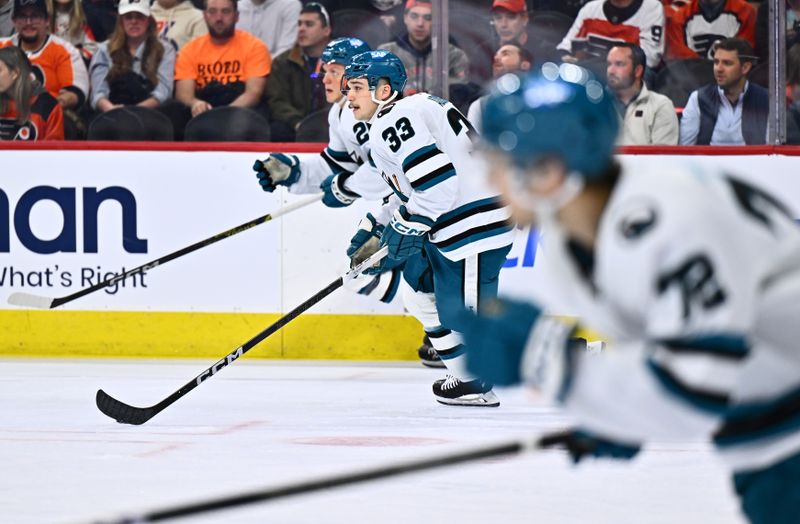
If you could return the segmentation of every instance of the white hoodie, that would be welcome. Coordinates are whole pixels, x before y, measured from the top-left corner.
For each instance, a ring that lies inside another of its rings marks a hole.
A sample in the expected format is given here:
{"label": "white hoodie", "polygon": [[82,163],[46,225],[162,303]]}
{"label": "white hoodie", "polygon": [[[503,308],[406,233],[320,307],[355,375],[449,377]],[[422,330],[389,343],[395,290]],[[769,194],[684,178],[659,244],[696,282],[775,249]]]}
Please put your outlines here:
{"label": "white hoodie", "polygon": [[274,57],[293,47],[297,38],[297,26],[301,8],[299,0],[265,0],[258,5],[251,0],[239,0],[238,7],[240,16],[237,28],[247,31],[256,36],[266,44],[272,57]]}

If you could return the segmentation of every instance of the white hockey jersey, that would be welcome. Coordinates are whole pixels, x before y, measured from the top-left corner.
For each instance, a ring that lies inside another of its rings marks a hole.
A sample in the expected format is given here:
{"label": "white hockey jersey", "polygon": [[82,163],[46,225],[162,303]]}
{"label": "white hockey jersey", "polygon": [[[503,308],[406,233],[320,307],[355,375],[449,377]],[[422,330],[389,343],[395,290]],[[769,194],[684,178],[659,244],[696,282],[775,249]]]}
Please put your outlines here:
{"label": "white hockey jersey", "polygon": [[593,0],[582,7],[569,31],[557,48],[578,56],[581,52],[604,59],[611,47],[618,43],[623,42],[639,45],[646,55],[648,67],[654,68],[660,64],[664,49],[664,15],[663,6],[660,0],[635,0],[631,6],[623,9],[614,8],[605,0]]}
{"label": "white hockey jersey", "polygon": [[800,229],[786,210],[768,194],[727,174],[689,163],[646,172],[622,175],[601,218],[593,254],[569,240],[555,224],[543,224],[543,249],[556,285],[572,303],[580,319],[610,338],[610,351],[591,357],[579,356],[569,364],[560,399],[584,427],[628,443],[657,439],[709,437],[736,471],[763,467],[800,450],[800,253]]}
{"label": "white hockey jersey", "polygon": [[343,100],[332,105],[328,113],[329,133],[329,143],[319,156],[303,158],[300,162],[300,176],[297,182],[288,188],[291,193],[317,193],[323,180],[332,174],[341,173],[345,176],[344,187],[350,192],[369,200],[378,200],[386,198],[391,192],[375,168],[367,161],[369,156],[368,142],[369,136],[369,124],[355,120],[353,112],[347,105],[347,100]]}
{"label": "white hockey jersey", "polygon": [[386,106],[373,117],[370,138],[372,158],[383,178],[397,195],[387,208],[404,203],[409,213],[426,217],[435,222],[430,232],[430,241],[450,260],[460,260],[478,253],[510,245],[514,238],[514,230],[510,222],[510,210],[499,201],[497,193],[487,186],[484,160],[473,152],[473,141],[478,136],[464,115],[449,102],[441,98],[424,93],[418,93]]}

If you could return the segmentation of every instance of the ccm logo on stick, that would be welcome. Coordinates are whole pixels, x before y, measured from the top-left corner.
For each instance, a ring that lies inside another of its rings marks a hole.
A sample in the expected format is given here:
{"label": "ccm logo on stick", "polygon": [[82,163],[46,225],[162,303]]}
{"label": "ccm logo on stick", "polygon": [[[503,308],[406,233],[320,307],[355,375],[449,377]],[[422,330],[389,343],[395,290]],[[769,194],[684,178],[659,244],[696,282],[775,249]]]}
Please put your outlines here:
{"label": "ccm logo on stick", "polygon": [[[77,188],[65,187],[38,186],[30,189],[21,196],[14,207],[13,216],[14,229],[19,240],[30,251],[41,254],[50,254],[59,252],[72,253],[77,252],[77,229],[78,215],[76,194]],[[109,200],[117,202],[121,206],[123,247],[127,253],[147,253],[147,240],[138,238],[137,227],[137,205],[135,196],[128,189],[117,186],[100,189],[88,187],[82,189],[82,212],[83,253],[98,253],[98,211],[101,204]],[[55,203],[60,209],[63,219],[62,229],[54,239],[40,239],[32,230],[30,216],[35,205],[43,200]],[[10,253],[11,204],[6,193],[0,190],[0,253]]]}

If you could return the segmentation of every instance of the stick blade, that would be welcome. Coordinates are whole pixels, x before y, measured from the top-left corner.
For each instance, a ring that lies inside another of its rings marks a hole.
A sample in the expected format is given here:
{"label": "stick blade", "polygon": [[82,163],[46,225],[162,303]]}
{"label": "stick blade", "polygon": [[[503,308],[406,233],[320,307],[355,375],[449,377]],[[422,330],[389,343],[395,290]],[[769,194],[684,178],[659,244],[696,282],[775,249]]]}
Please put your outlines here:
{"label": "stick blade", "polygon": [[22,292],[14,292],[8,297],[7,302],[12,305],[31,308],[44,309],[52,309],[54,300],[53,298]]}
{"label": "stick blade", "polygon": [[140,425],[151,419],[159,411],[153,408],[141,408],[128,405],[112,397],[100,389],[96,395],[96,405],[101,412],[120,423],[135,425]]}

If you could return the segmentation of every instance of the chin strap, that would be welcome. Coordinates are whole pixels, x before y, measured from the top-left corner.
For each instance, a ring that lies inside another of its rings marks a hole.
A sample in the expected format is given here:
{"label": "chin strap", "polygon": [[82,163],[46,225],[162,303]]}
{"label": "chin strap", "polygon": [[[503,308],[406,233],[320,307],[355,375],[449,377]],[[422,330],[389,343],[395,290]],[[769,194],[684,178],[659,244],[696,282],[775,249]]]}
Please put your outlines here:
{"label": "chin strap", "polygon": [[378,105],[375,111],[369,121],[371,123],[373,122],[376,116],[383,108],[386,105],[393,101],[397,97],[398,93],[397,91],[394,91],[390,97],[386,100],[382,101],[378,100],[375,96],[376,89],[372,89],[370,92],[372,101]]}

